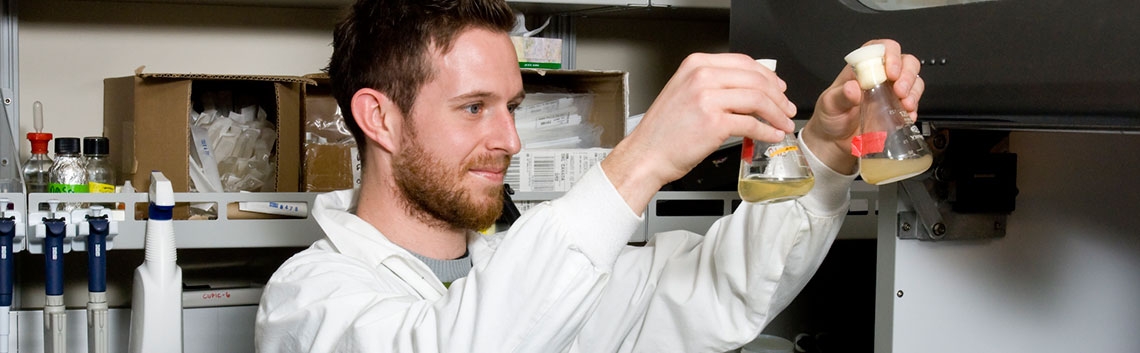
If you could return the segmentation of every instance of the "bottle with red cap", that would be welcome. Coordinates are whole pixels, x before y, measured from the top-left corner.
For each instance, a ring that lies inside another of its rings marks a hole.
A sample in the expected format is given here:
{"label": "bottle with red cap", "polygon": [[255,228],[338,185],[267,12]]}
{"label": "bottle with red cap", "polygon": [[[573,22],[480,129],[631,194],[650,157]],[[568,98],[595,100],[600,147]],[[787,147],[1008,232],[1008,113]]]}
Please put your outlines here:
{"label": "bottle with red cap", "polygon": [[42,133],[43,124],[42,109],[42,104],[37,100],[33,105],[34,124],[35,132],[29,132],[26,137],[31,143],[31,156],[23,165],[23,170],[27,192],[48,192],[48,186],[50,179],[50,169],[54,162],[48,155],[48,145],[52,138],[52,133]]}

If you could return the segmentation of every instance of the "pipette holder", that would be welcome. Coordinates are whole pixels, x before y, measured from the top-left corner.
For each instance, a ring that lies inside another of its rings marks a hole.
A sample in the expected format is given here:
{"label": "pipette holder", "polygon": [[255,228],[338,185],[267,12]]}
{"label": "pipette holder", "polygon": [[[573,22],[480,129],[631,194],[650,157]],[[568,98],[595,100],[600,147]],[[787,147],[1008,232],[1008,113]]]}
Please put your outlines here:
{"label": "pipette holder", "polygon": [[105,240],[105,247],[102,251],[108,251],[113,249],[113,240],[115,236],[119,234],[119,222],[115,221],[110,210],[100,206],[91,206],[91,208],[76,209],[71,212],[72,219],[75,220],[75,237],[72,242],[72,246],[75,251],[86,251],[90,233],[90,226],[87,220],[87,216],[96,217],[106,217],[108,220],[108,233]]}
{"label": "pipette holder", "polygon": [[27,233],[27,229],[23,215],[22,208],[18,205],[12,210],[8,210],[7,205],[13,203],[9,199],[0,197],[0,205],[3,205],[3,210],[0,214],[1,215],[6,218],[13,218],[15,225],[15,234],[12,241],[12,247],[11,251],[13,254],[18,253],[26,249],[27,245],[26,235]]}
{"label": "pipette holder", "polygon": [[28,251],[33,254],[43,254],[45,250],[45,242],[47,238],[47,230],[43,220],[46,218],[55,219],[62,219],[67,225],[62,245],[62,253],[69,253],[72,249],[72,243],[76,235],[76,231],[73,220],[72,215],[67,212],[57,210],[59,201],[51,201],[49,211],[38,211],[29,213],[29,222],[28,226],[32,233],[28,238],[27,245]]}

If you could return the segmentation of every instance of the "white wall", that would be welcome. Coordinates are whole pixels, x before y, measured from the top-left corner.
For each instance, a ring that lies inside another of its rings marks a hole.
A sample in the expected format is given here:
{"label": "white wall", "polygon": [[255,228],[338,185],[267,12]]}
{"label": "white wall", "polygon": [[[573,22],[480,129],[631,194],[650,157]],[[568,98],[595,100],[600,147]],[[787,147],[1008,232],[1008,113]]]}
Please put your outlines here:
{"label": "white wall", "polygon": [[[20,138],[22,155],[27,156],[30,147],[23,137],[32,127],[32,102],[41,101],[45,108],[45,130],[59,137],[97,135],[101,133],[103,78],[132,75],[137,67],[146,65],[146,72],[178,72],[296,75],[316,72],[326,66],[331,50],[331,29],[340,16],[340,10],[288,8],[53,0],[21,1],[19,12],[19,74]],[[726,51],[728,44],[727,17],[722,23],[672,20],[582,18],[579,23],[578,68],[627,70],[631,73],[631,115],[643,112],[684,56],[690,51]]]}
{"label": "white wall", "polygon": [[38,0],[21,2],[19,12],[19,88],[21,149],[25,156],[30,148],[22,137],[32,126],[32,103],[40,100],[44,105],[45,130],[59,137],[100,135],[102,128],[102,95],[104,78],[132,75],[136,68],[145,65],[148,72],[190,72],[213,73],[278,74],[298,75],[315,72],[325,66],[330,52],[330,30],[338,11],[328,10],[255,8],[246,7],[129,3],[108,3],[87,1]]}
{"label": "white wall", "polygon": [[[1140,352],[1140,219],[1136,214],[1140,198],[1136,183],[1140,168],[1140,135],[1053,133],[1013,133],[1010,139],[1010,150],[1018,154],[1018,165],[1016,210],[1009,216],[1006,237],[988,241],[950,242],[935,243],[896,239],[894,289],[877,295],[890,297],[894,304],[893,352],[1035,352],[1052,353],[1075,352]],[[904,290],[903,298],[894,297],[894,290]]]}

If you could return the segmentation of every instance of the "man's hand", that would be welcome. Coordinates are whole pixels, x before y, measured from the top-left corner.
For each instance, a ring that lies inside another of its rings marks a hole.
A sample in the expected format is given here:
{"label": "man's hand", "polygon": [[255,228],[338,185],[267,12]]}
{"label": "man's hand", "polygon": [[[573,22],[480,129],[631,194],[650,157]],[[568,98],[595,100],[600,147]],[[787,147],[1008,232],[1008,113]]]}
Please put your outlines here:
{"label": "man's hand", "polygon": [[[835,171],[846,174],[854,172],[857,159],[851,155],[850,142],[857,131],[859,123],[859,105],[862,99],[862,91],[857,82],[853,69],[849,65],[844,68],[831,85],[818,98],[812,117],[801,134],[803,140],[817,157]],[[913,55],[902,54],[900,46],[896,41],[886,39],[868,41],[864,46],[872,44],[882,44],[886,47],[885,66],[888,81],[894,82],[894,93],[901,99],[902,107],[908,111],[912,119],[917,119],[918,104],[925,87],[924,83],[918,74],[920,70],[920,63]]]}
{"label": "man's hand", "polygon": [[[784,94],[787,85],[772,72],[746,55],[736,54],[693,54],[686,58],[646,113],[638,127],[620,143],[602,164],[607,176],[635,213],[641,213],[655,193],[665,184],[683,176],[717,148],[730,136],[745,136],[774,143],[795,128],[789,117],[796,115],[796,108]],[[763,124],[757,117],[769,122]]]}

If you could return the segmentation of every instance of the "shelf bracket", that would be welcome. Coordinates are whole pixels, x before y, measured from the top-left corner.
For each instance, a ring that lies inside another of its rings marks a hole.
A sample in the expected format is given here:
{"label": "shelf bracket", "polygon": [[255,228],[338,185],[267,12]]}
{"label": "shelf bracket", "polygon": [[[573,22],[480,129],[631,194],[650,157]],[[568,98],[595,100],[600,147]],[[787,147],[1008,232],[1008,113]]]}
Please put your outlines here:
{"label": "shelf bracket", "polygon": [[909,199],[916,212],[905,212],[906,217],[900,216],[900,237],[927,240],[941,240],[946,236],[947,228],[935,202],[926,189],[922,182],[913,180],[900,181],[900,185],[904,199]]}
{"label": "shelf bracket", "polygon": [[926,241],[968,240],[1000,238],[1005,235],[1007,217],[1013,211],[1016,194],[1016,154],[1008,153],[1008,132],[956,130],[939,129],[930,134],[929,141],[934,152],[935,162],[929,171],[917,177],[899,182],[898,196],[906,206],[897,216],[897,234],[899,239],[914,239]]}
{"label": "shelf bracket", "polygon": [[7,113],[9,124],[10,133],[16,141],[19,141],[19,126],[18,75],[18,26],[16,0],[0,0],[0,42],[0,55],[2,59],[0,63],[0,89],[2,89],[2,98],[3,108]]}

